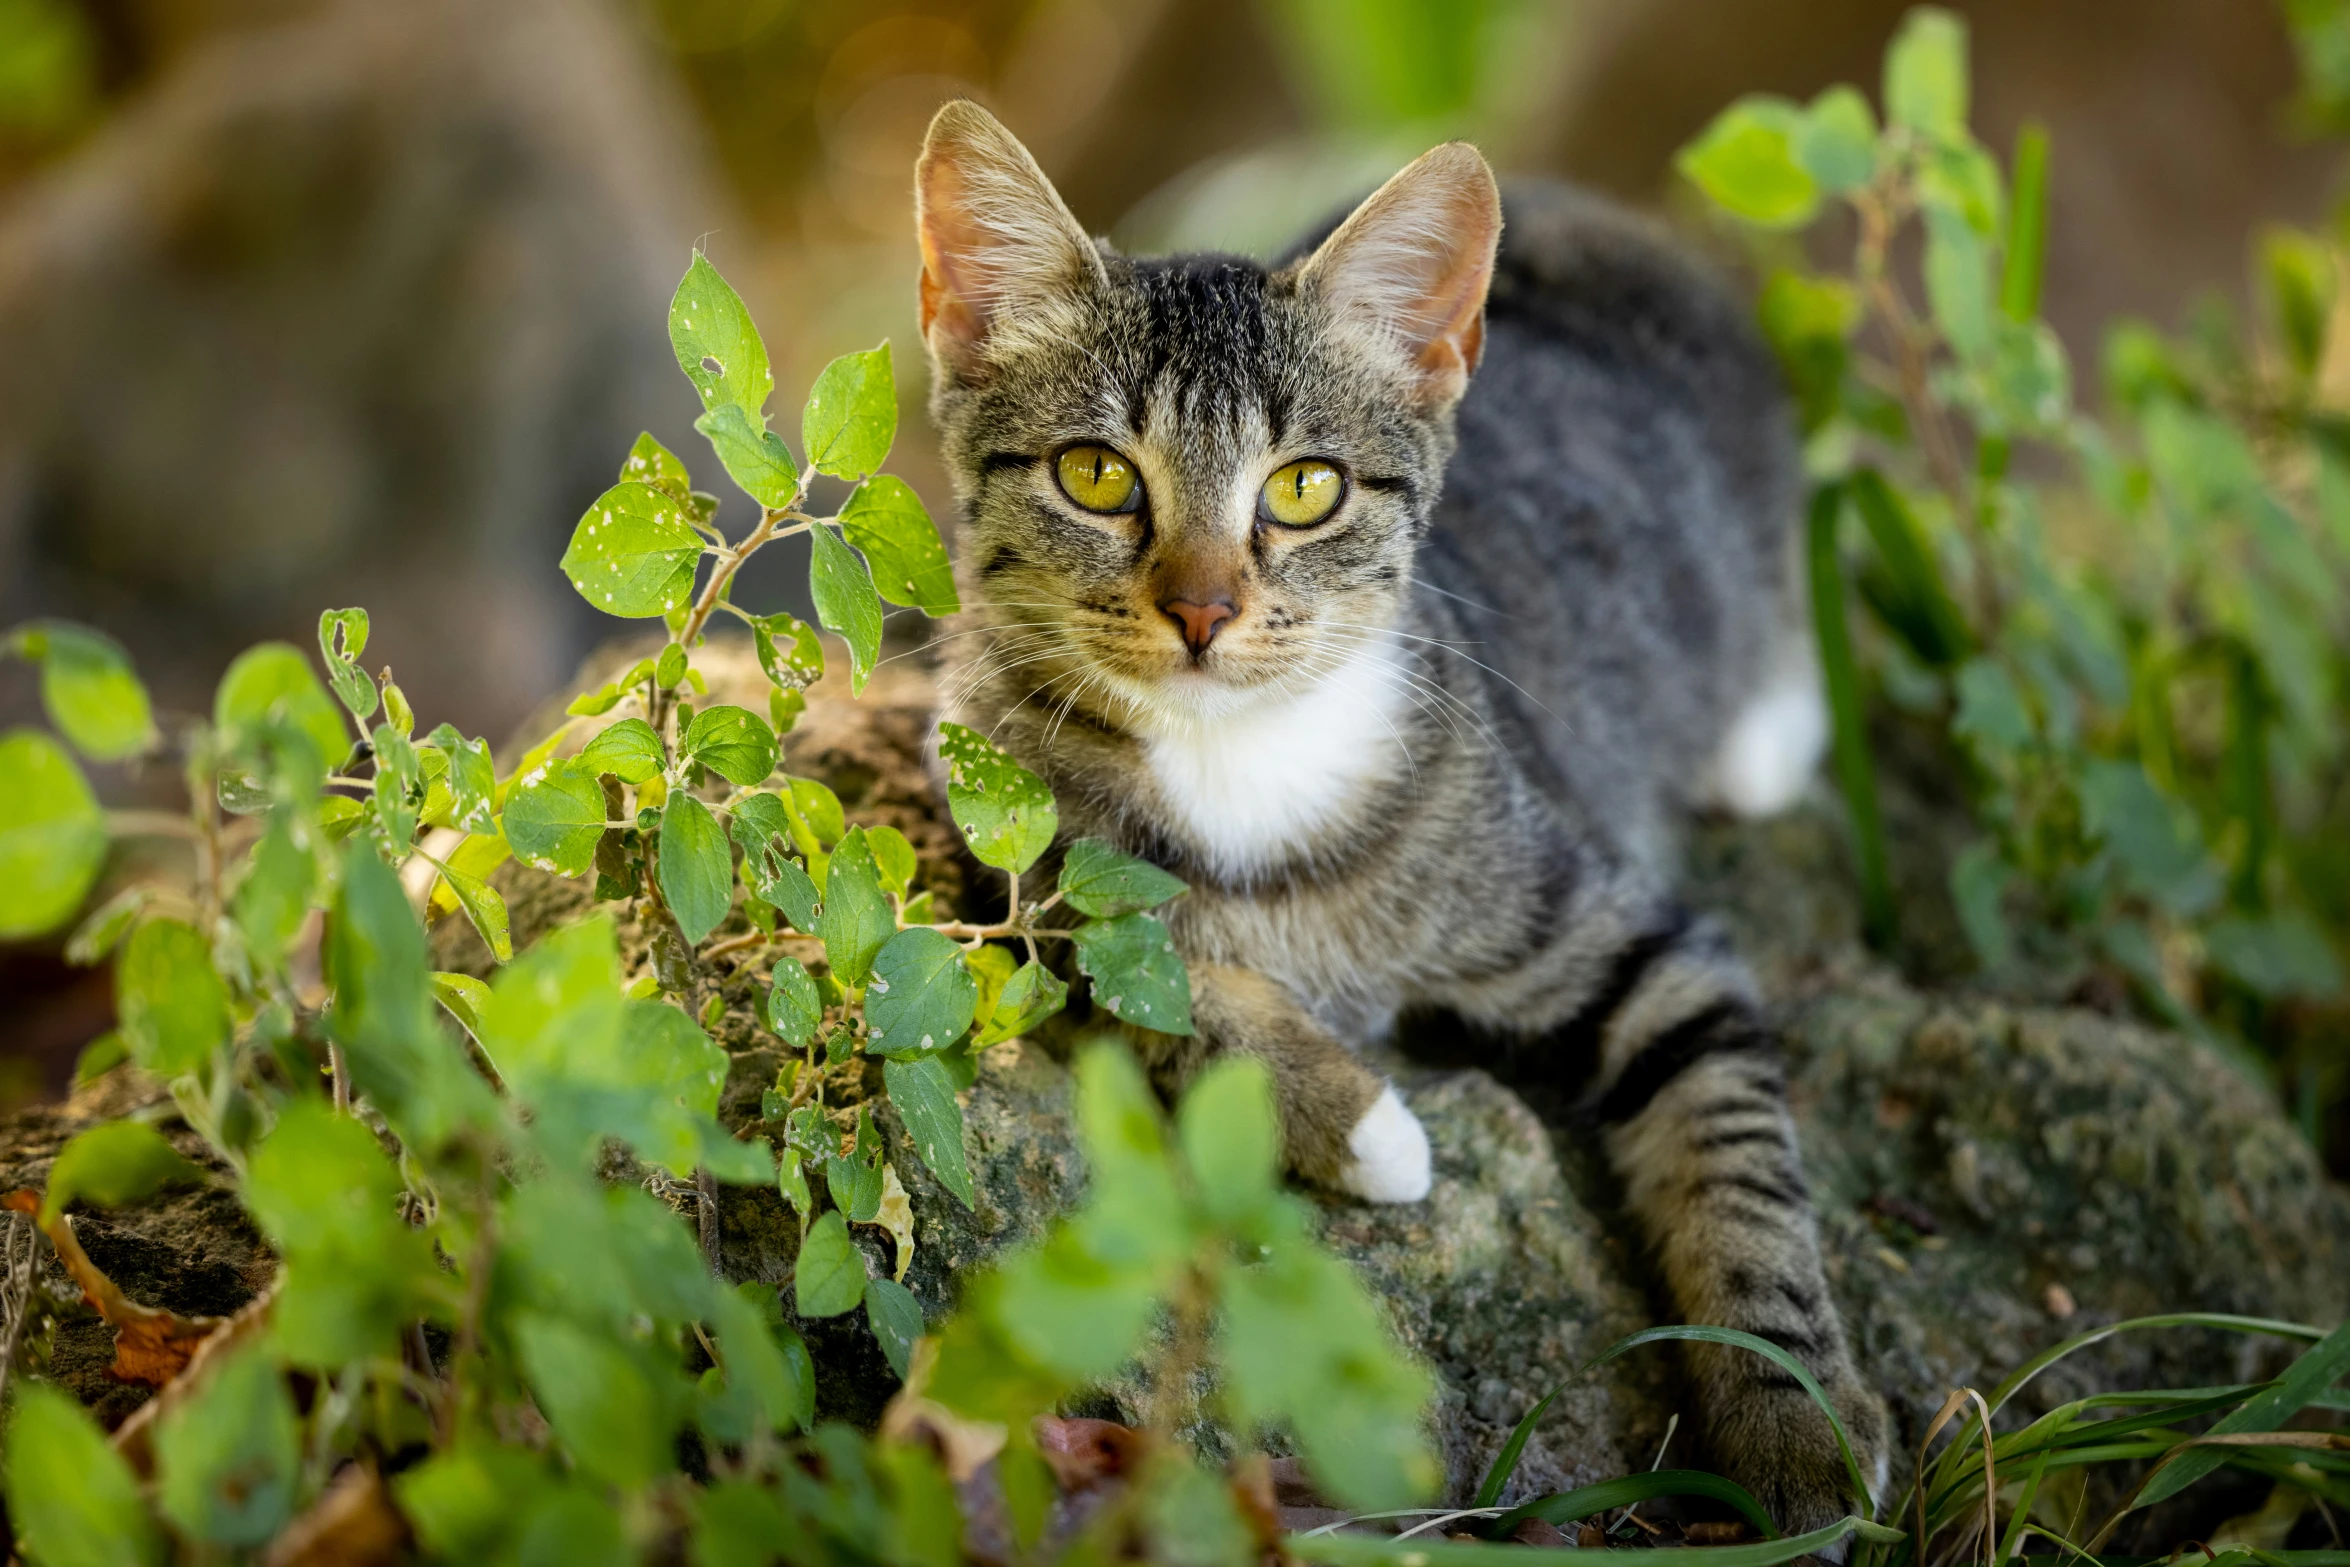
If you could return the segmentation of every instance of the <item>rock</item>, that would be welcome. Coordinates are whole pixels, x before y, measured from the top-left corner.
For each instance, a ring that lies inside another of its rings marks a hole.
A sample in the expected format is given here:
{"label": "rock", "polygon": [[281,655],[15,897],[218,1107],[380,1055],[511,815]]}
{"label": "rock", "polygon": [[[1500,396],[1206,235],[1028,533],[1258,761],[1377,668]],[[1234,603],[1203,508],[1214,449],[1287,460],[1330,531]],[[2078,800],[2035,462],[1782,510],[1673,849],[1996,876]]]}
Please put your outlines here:
{"label": "rock", "polygon": [[[1859,948],[1836,819],[1822,803],[1771,824],[1703,829],[1691,843],[1692,897],[1726,917],[1776,998],[1832,1282],[1864,1369],[1896,1411],[1896,1488],[1929,1418],[1952,1386],[1990,1387],[2032,1353],[2082,1329],[2159,1311],[2223,1311],[2332,1325],[2350,1311],[2350,1202],[2262,1088],[2204,1046],[2123,1020],[1950,989],[1920,990]],[[1384,1062],[1431,1134],[1437,1182],[1427,1202],[1391,1208],[1321,1197],[1320,1230],[1391,1306],[1398,1332],[1441,1382],[1435,1418],[1452,1496],[1469,1492],[1524,1412],[1563,1387],[1526,1450],[1510,1498],[1588,1484],[1653,1464],[1701,1458],[1688,1423],[1665,1438],[1685,1400],[1670,1348],[1644,1349],[1588,1377],[1577,1368],[1616,1339],[1656,1320],[1642,1263],[1610,1197],[1608,1175],[1570,1112],[1574,1083],[1536,1050],[1471,1054],[1461,1041],[1421,1028]],[[1083,1185],[1064,1064],[1041,1043],[1021,1040],[988,1052],[965,1104],[978,1204],[968,1212],[911,1157],[897,1161],[915,1209],[915,1249],[905,1280],[934,1319],[951,1306],[958,1277],[1036,1233]],[[918,675],[885,673],[856,705],[817,691],[787,765],[834,781],[852,811],[899,824],[950,889],[970,873],[933,810],[921,760],[930,692]],[[2120,1336],[2068,1360],[2025,1391],[2018,1406],[2033,1412],[2096,1389],[2223,1384],[2267,1375],[2287,1356],[2282,1344],[2199,1331]],[[723,959],[699,980],[690,1005],[725,999],[718,1035],[735,1058],[721,1114],[747,1125],[779,1056],[755,1020],[762,964]],[[718,1252],[728,1276],[781,1282],[790,1276],[798,1227],[771,1189],[727,1189],[719,1203]],[[809,1326],[824,1412],[870,1423],[895,1382],[855,1316]],[[519,943],[584,907],[583,888],[513,866],[501,870]],[[488,956],[460,921],[436,931],[437,962],[487,972]],[[2227,1490],[2213,1481],[2182,1497],[2183,1517],[2209,1522]],[[1081,1413],[1131,1414],[1140,1389],[1118,1384]],[[858,1226],[871,1269],[893,1266],[887,1234]],[[642,962],[642,933],[623,923],[623,946]],[[888,1109],[878,1118],[894,1149],[906,1144]]]}

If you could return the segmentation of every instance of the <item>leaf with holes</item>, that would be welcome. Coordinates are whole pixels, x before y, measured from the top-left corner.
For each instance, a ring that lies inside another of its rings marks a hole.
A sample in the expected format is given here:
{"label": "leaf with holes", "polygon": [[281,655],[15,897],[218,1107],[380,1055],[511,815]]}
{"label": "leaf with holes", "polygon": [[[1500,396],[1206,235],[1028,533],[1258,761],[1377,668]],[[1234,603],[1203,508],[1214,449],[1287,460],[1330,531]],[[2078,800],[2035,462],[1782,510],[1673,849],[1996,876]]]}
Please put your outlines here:
{"label": "leaf with holes", "polygon": [[986,864],[1015,873],[1028,869],[1049,847],[1059,824],[1052,794],[1042,779],[1019,765],[1009,754],[971,729],[949,722],[940,724],[940,754],[949,771],[949,809],[975,855]]}
{"label": "leaf with holes", "polygon": [[334,692],[356,719],[363,723],[377,712],[379,693],[375,683],[358,664],[369,638],[370,620],[363,607],[321,612],[318,629],[319,643]]}
{"label": "leaf with holes", "polygon": [[619,482],[635,482],[649,485],[683,504],[690,503],[693,494],[690,475],[685,463],[648,432],[642,432],[636,440],[618,476]]}
{"label": "leaf with holes", "polygon": [[709,410],[732,404],[756,420],[774,387],[767,351],[743,301],[705,256],[697,252],[672,298],[668,321],[670,339],[678,362]]}
{"label": "leaf with holes", "polygon": [[652,618],[682,608],[690,596],[704,541],[684,517],[684,504],[648,484],[624,483],[607,490],[581,517],[559,566],[585,601],[609,614],[626,618]]}
{"label": "leaf with holes", "polygon": [[975,1207],[975,1190],[963,1146],[964,1121],[947,1067],[934,1055],[886,1059],[883,1064],[885,1089],[925,1165],[967,1209]]}
{"label": "leaf with holes", "polygon": [[954,1044],[973,1021],[978,988],[956,943],[933,929],[914,927],[894,934],[875,957],[865,1004],[869,1053],[886,1057],[936,1053]]}
{"label": "leaf with holes", "polygon": [[1124,1021],[1165,1033],[1188,1035],[1193,1032],[1187,971],[1164,924],[1148,914],[1132,913],[1079,926],[1074,935],[1080,969],[1092,980],[1094,999]]}
{"label": "leaf with holes", "polygon": [[606,808],[598,773],[574,760],[548,764],[512,789],[502,819],[504,836],[516,855],[530,865],[566,876],[582,876],[592,865],[597,844],[605,829]]}
{"label": "leaf with holes", "polygon": [[796,958],[787,954],[778,957],[771,974],[772,981],[765,1013],[770,1030],[795,1048],[804,1048],[822,1019],[822,1000],[816,985],[806,967]]}
{"label": "leaf with holes", "polygon": [[779,613],[751,619],[757,656],[763,670],[777,687],[797,691],[823,676],[826,662],[815,629],[792,615]]}
{"label": "leaf with holes", "polygon": [[961,610],[949,558],[927,509],[910,486],[894,476],[879,475],[861,484],[840,510],[839,520],[849,541],[866,555],[879,596],[893,603],[919,608],[936,618]]}

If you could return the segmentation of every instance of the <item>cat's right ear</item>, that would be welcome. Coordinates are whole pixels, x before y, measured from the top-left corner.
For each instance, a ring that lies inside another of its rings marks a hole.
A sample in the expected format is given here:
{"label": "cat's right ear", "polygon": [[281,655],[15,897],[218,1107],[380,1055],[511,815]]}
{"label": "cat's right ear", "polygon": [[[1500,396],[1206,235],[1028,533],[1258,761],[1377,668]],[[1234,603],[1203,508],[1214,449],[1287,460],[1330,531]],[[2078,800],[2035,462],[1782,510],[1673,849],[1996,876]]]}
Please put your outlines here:
{"label": "cat's right ear", "polygon": [[966,382],[982,378],[988,344],[1016,333],[1051,332],[1074,291],[1104,274],[1100,256],[1025,147],[987,111],[966,99],[944,104],[929,127],[916,169],[916,222],[921,254],[919,317],[924,339],[939,366]]}

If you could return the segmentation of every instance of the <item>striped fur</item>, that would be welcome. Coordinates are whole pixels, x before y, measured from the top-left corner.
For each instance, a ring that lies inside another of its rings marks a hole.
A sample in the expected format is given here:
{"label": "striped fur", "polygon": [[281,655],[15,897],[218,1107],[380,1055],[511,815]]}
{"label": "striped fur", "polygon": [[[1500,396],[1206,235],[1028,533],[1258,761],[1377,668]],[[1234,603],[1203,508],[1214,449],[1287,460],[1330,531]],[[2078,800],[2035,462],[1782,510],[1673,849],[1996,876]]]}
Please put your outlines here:
{"label": "striped fur", "polygon": [[[959,566],[970,611],[946,638],[948,716],[995,736],[1052,783],[1068,834],[1101,834],[1191,883],[1168,917],[1193,975],[1197,1036],[1134,1036],[1170,1092],[1217,1051],[1246,1050],[1272,1066],[1292,1166],[1307,1179],[1393,1199],[1424,1188],[1424,1143],[1349,1047],[1381,1035],[1401,1009],[1437,1008],[1542,1044],[1590,1082],[1587,1105],[1680,1315],[1759,1333],[1798,1356],[1833,1392],[1868,1463],[1883,1457],[1883,1412],[1856,1376],[1824,1278],[1773,1037],[1746,971],[1715,928],[1672,900],[1672,824],[1701,797],[1740,715],[1806,665],[1788,536],[1796,467],[1777,377],[1734,306],[1624,215],[1556,186],[1514,190],[1497,261],[1484,163],[1457,146],[1416,163],[1319,246],[1275,270],[1225,256],[1130,259],[1079,232],[1019,145],[975,107],[942,110],[918,176],[935,407],[962,508]],[[1795,1530],[1841,1516],[1850,1501],[1829,1428],[1787,1376],[1756,1356],[1699,1348],[1689,1359],[1718,1459]],[[1057,490],[1055,454],[1082,441],[1112,446],[1142,474],[1145,502],[1126,516],[1085,514]],[[1254,491],[1280,465],[1306,456],[1339,464],[1349,491],[1328,523],[1283,530],[1254,514]],[[1238,608],[1203,654],[1188,650],[1161,604],[1214,593]],[[985,279],[985,297],[966,310],[953,297],[959,276]],[[1023,275],[1049,331],[1018,324]],[[953,208],[961,187],[987,191],[983,210]]]}

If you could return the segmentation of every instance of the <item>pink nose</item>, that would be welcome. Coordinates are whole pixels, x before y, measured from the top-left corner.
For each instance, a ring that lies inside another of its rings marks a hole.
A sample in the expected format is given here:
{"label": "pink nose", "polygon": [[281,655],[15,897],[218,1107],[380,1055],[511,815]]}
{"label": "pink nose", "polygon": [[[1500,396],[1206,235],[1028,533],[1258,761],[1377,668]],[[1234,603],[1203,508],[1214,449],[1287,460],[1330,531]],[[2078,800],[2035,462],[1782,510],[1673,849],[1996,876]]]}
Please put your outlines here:
{"label": "pink nose", "polygon": [[1219,598],[1203,604],[1181,599],[1168,599],[1158,607],[1179,625],[1186,645],[1196,657],[1206,650],[1221,626],[1236,615],[1236,606],[1228,599]]}

